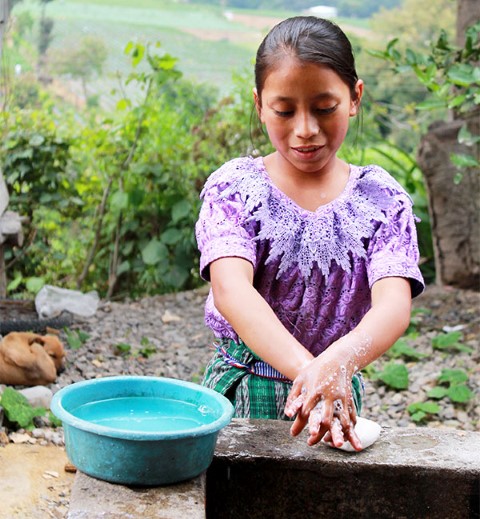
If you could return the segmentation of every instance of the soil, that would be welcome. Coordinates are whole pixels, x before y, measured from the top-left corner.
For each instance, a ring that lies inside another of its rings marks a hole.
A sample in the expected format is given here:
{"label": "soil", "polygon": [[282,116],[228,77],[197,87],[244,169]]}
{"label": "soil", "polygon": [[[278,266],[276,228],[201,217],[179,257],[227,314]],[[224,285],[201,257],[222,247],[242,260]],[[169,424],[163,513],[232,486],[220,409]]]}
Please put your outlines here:
{"label": "soil", "polygon": [[0,519],[26,519],[61,518],[66,517],[68,511],[69,497],[74,478],[74,473],[64,471],[68,460],[64,449],[52,446],[20,445],[10,444],[0,450]]}

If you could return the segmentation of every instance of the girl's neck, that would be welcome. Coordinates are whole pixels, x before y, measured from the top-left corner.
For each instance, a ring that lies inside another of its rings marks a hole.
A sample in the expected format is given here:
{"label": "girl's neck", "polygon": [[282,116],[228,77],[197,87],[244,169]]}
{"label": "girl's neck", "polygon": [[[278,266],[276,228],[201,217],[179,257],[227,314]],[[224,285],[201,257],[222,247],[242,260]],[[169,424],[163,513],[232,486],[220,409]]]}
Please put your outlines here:
{"label": "girl's neck", "polygon": [[349,165],[341,159],[335,158],[331,165],[318,172],[303,172],[298,170],[292,171],[285,168],[280,155],[277,151],[264,158],[264,164],[267,172],[273,184],[299,206],[311,212],[315,211],[318,207],[328,204],[339,196],[344,190],[348,182],[349,176]]}

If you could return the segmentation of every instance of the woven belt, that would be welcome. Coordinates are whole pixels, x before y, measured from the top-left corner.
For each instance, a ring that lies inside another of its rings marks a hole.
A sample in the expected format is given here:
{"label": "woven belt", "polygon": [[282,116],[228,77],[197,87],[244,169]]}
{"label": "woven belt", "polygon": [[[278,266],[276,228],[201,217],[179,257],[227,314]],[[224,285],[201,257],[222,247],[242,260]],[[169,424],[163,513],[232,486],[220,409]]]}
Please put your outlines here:
{"label": "woven belt", "polygon": [[254,361],[248,364],[243,363],[234,358],[226,349],[222,343],[213,343],[216,349],[223,357],[225,363],[233,367],[246,370],[248,373],[265,378],[285,382],[291,382],[291,380],[267,363],[263,361]]}

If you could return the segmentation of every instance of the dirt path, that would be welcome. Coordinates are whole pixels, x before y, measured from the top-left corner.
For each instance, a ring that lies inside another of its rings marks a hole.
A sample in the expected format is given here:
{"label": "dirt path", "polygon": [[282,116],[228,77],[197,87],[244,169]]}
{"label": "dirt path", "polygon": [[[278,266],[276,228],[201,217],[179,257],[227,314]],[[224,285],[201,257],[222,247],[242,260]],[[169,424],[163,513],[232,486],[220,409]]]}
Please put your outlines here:
{"label": "dirt path", "polygon": [[70,491],[75,475],[64,471],[67,458],[64,448],[59,447],[22,444],[9,444],[0,448],[0,519],[24,519],[55,518],[59,519],[65,517],[68,509]]}

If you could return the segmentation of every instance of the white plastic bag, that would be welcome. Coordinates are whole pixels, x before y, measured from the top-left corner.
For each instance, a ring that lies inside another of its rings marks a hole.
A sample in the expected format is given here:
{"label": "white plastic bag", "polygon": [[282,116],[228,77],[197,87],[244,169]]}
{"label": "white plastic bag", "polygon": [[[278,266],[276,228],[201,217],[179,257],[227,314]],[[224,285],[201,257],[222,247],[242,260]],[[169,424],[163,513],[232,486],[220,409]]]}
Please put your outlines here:
{"label": "white plastic bag", "polygon": [[75,315],[83,317],[90,317],[94,315],[98,307],[99,301],[99,297],[97,291],[92,291],[85,294],[79,291],[61,288],[49,285],[44,285],[35,298],[35,305],[37,313],[41,319],[56,317],[64,311],[67,311]]}

